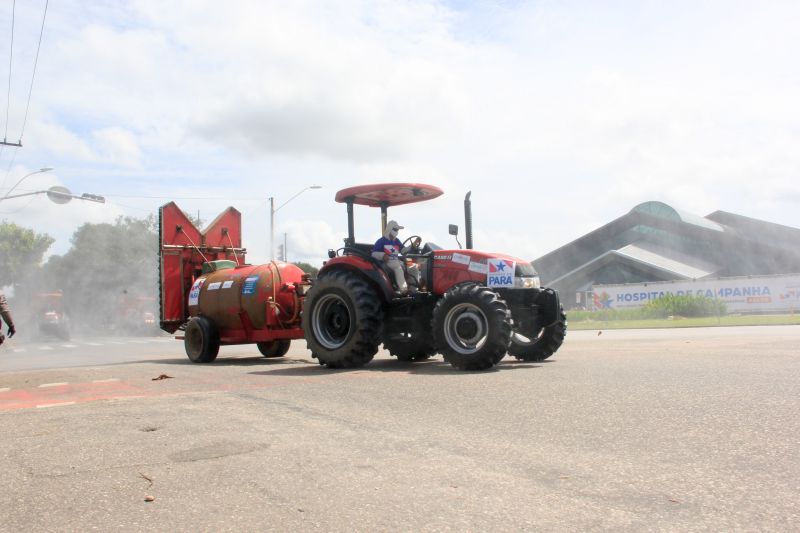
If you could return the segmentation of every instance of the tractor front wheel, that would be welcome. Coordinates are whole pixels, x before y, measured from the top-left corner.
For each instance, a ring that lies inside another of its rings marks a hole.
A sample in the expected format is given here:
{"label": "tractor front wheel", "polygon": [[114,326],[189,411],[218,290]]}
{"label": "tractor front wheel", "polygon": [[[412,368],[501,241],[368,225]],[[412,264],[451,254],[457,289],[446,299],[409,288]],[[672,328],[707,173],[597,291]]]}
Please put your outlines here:
{"label": "tractor front wheel", "polygon": [[291,342],[290,340],[278,340],[274,341],[269,341],[256,343],[259,351],[266,358],[272,358],[283,357],[289,350]]}
{"label": "tractor front wheel", "polygon": [[215,360],[218,354],[220,343],[219,335],[215,326],[211,320],[204,316],[196,316],[190,320],[185,330],[184,337],[185,350],[190,360],[196,363],[209,363]]}
{"label": "tractor front wheel", "polygon": [[372,360],[378,349],[382,324],[382,311],[380,302],[376,293],[357,273],[344,271],[335,271],[317,280],[305,299],[302,322],[308,347],[321,364],[333,368],[351,368],[361,366]]}
{"label": "tractor front wheel", "polygon": [[559,311],[559,318],[555,323],[529,335],[527,332],[523,334],[515,330],[512,336],[510,346],[508,352],[519,360],[528,361],[542,361],[548,358],[559,349],[565,338],[567,327],[567,319],[562,307]]}
{"label": "tractor front wheel", "polygon": [[474,284],[456,286],[449,290],[437,304],[434,310],[433,329],[437,349],[452,366],[464,370],[482,370],[490,368],[499,362],[505,355],[509,345],[512,332],[512,323],[510,310],[504,300],[500,299],[496,293],[489,288]]}

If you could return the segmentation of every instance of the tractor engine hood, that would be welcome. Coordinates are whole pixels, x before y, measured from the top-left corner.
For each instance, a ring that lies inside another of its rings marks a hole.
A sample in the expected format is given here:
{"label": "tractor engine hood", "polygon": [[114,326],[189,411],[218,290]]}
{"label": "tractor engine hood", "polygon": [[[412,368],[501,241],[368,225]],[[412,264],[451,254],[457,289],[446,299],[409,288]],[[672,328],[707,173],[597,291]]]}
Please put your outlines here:
{"label": "tractor engine hood", "polygon": [[539,277],[531,263],[522,259],[507,254],[466,249],[457,249],[455,250],[436,250],[433,255],[433,269],[447,269],[460,272],[469,275],[469,279],[481,282],[490,287],[521,288],[540,288]]}

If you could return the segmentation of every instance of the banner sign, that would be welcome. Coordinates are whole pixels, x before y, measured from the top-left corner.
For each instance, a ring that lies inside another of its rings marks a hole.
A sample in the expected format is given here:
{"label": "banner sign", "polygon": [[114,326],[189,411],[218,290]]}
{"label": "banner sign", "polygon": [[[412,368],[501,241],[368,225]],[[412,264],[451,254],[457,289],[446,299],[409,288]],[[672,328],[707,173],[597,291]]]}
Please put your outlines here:
{"label": "banner sign", "polygon": [[717,299],[725,303],[728,312],[768,312],[782,311],[789,312],[800,311],[800,275],[757,276],[695,280],[614,285],[593,285],[594,309],[629,309],[642,307],[651,301],[668,294],[677,295],[703,296],[710,299]]}

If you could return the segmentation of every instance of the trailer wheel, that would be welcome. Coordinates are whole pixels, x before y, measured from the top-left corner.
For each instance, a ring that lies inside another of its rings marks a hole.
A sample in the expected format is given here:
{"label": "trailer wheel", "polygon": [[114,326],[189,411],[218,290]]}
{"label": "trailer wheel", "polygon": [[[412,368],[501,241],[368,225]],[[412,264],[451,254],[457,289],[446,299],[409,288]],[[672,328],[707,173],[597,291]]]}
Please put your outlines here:
{"label": "trailer wheel", "polygon": [[510,346],[508,352],[519,360],[528,361],[542,361],[548,358],[559,349],[565,339],[567,327],[567,319],[562,307],[559,312],[559,320],[551,325],[543,328],[536,333],[529,336],[516,331],[512,334]]}
{"label": "trailer wheel", "polygon": [[185,350],[190,360],[196,363],[209,363],[215,360],[219,351],[220,343],[218,331],[211,320],[204,316],[196,316],[190,320],[185,330],[184,339]]}
{"label": "trailer wheel", "polygon": [[378,349],[382,324],[382,311],[380,302],[374,290],[356,273],[344,271],[335,271],[317,280],[305,299],[302,323],[307,343],[313,357],[318,359],[319,363],[330,368],[351,368],[361,366],[372,360]]}
{"label": "trailer wheel", "polygon": [[283,357],[289,350],[291,342],[290,340],[279,340],[275,341],[269,341],[256,343],[259,351],[266,358],[272,358]]}
{"label": "trailer wheel", "polygon": [[434,310],[433,331],[437,349],[452,366],[464,370],[482,370],[490,368],[500,361],[505,355],[510,342],[512,327],[511,313],[506,303],[492,289],[474,284],[458,285],[449,290],[437,304]]}

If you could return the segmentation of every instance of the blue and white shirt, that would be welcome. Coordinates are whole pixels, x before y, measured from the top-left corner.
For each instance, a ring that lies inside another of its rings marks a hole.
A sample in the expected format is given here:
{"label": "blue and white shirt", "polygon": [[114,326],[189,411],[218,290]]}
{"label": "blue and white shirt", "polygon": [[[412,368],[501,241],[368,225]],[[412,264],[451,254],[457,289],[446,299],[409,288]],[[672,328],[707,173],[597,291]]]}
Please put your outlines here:
{"label": "blue and white shirt", "polygon": [[402,244],[399,239],[396,238],[392,240],[385,237],[382,237],[377,240],[373,248],[373,252],[382,252],[391,259],[398,259],[398,254],[401,252]]}

